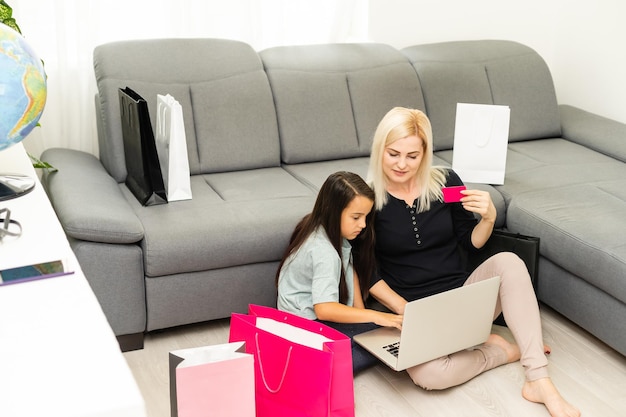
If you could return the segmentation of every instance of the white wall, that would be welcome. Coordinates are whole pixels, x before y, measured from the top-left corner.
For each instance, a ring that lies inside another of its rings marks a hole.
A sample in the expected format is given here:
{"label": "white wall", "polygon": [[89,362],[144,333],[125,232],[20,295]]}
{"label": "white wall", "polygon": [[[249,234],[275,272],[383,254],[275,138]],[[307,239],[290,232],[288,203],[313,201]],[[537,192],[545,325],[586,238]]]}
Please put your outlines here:
{"label": "white wall", "polygon": [[[34,130],[24,143],[29,151],[37,157],[44,149],[60,146],[97,153],[93,99],[95,84],[91,56],[95,45],[107,41],[137,37],[158,37],[181,36],[224,37],[242,40],[259,49],[282,43],[373,41],[387,43],[399,48],[420,43],[465,39],[497,38],[514,40],[528,45],[541,54],[551,68],[559,101],[626,123],[626,45],[626,27],[620,23],[626,15],[626,0],[595,0],[591,1],[553,0],[292,0],[134,0],[85,1],[81,0],[49,0],[45,2],[28,0],[8,0],[29,42],[46,62],[48,77],[48,101],[41,122],[42,127]],[[334,10],[329,16],[324,14],[325,9]]]}
{"label": "white wall", "polygon": [[504,0],[370,0],[370,41],[387,43],[399,48],[422,43],[470,39],[508,39],[523,43],[535,49],[546,61],[552,72],[559,103],[572,105],[626,123],[626,26],[623,21],[626,16],[626,3],[622,0],[596,0],[592,1],[542,0],[508,1]]}

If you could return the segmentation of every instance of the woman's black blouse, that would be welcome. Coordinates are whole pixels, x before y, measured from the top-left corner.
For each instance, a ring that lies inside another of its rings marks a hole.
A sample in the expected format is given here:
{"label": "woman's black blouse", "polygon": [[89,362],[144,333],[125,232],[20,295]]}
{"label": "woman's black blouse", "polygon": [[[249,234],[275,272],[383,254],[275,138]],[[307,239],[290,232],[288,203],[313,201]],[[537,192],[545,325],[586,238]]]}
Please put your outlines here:
{"label": "woman's black blouse", "polygon": [[[417,198],[410,207],[406,202],[388,194],[388,203],[375,215],[376,249],[378,268],[378,279],[382,279],[401,296],[410,301],[454,288],[462,286],[468,275],[459,249],[459,245],[470,251],[476,250],[471,243],[471,233],[477,222],[474,214],[462,208],[461,203],[448,204],[438,201],[432,202],[430,210],[417,214]],[[450,169],[446,186],[463,185],[462,180]]]}

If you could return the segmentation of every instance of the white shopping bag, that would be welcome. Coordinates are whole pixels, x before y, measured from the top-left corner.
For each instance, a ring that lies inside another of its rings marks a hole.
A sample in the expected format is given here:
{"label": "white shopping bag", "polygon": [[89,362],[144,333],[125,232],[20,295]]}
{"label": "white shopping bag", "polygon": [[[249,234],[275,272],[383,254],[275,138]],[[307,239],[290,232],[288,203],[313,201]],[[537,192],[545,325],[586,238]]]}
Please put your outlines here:
{"label": "white shopping bag", "polygon": [[192,199],[190,180],[190,172],[188,159],[186,138],[183,119],[182,106],[170,94],[164,95],[157,95],[157,114],[155,140],[168,202]]}
{"label": "white shopping bag", "polygon": [[510,110],[508,106],[477,104],[457,103],[457,107],[453,153],[453,159],[452,168],[464,182],[504,185],[507,149],[509,133]]}

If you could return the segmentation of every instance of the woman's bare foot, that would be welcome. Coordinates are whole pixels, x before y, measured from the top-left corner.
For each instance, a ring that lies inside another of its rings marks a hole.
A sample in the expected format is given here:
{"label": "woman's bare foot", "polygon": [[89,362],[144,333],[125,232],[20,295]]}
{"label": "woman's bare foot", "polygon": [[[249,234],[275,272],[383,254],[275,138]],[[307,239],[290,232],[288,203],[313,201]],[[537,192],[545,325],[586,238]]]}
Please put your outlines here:
{"label": "woman's bare foot", "polygon": [[485,343],[485,345],[495,345],[500,347],[506,352],[507,356],[507,363],[515,362],[519,360],[521,356],[520,350],[518,346],[509,342],[502,337],[496,334],[491,334]]}
{"label": "woman's bare foot", "polygon": [[551,417],[579,417],[581,414],[579,410],[567,402],[560,394],[548,376],[534,381],[527,381],[524,386],[522,392],[523,397],[529,401],[537,403],[543,403],[550,413]]}

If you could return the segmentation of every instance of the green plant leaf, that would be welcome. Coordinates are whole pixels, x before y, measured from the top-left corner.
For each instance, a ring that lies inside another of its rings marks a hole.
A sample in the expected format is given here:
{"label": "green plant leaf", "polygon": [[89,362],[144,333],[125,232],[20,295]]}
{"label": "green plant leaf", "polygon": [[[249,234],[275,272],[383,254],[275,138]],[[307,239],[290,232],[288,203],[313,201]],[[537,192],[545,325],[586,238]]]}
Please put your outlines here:
{"label": "green plant leaf", "polygon": [[21,31],[15,20],[12,16],[13,9],[3,0],[0,0],[0,22],[10,27],[16,31],[21,34]]}
{"label": "green plant leaf", "polygon": [[34,168],[39,168],[48,170],[50,172],[56,172],[59,170],[47,162],[45,162],[40,160],[29,153],[27,154],[30,158]]}

